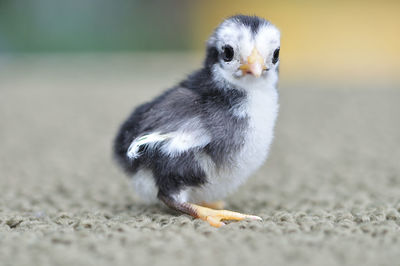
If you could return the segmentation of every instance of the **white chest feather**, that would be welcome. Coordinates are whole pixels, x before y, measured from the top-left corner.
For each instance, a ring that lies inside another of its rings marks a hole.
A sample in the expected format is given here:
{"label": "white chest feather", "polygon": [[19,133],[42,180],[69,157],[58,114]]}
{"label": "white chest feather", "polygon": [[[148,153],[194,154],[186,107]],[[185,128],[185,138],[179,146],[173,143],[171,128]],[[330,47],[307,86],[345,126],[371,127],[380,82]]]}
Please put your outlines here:
{"label": "white chest feather", "polygon": [[189,200],[196,202],[220,200],[236,189],[240,185],[253,173],[261,166],[267,157],[268,153],[274,134],[274,127],[278,112],[278,94],[274,87],[266,90],[257,90],[251,91],[247,102],[243,107],[242,111],[236,115],[247,115],[249,118],[248,128],[245,137],[245,142],[243,147],[233,159],[233,165],[217,171],[213,165],[211,159],[204,155],[202,159],[203,168],[207,170],[208,183],[200,188],[196,188],[190,189],[188,194]]}
{"label": "white chest feather", "polygon": [[244,146],[238,157],[237,163],[244,169],[246,169],[251,172],[257,170],[266,159],[274,134],[274,127],[278,112],[278,95],[275,89],[271,88],[270,90],[256,90],[249,95],[249,99],[247,111],[247,115],[249,116],[249,127],[246,134]]}

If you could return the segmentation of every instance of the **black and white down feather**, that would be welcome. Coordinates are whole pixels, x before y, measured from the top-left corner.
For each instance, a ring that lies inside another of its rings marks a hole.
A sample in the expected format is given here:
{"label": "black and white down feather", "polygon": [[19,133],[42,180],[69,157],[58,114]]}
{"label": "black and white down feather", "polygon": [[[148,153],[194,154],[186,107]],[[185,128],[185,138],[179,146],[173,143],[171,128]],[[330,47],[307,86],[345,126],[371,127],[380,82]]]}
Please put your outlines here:
{"label": "black and white down feather", "polygon": [[186,202],[208,202],[224,198],[241,184],[255,171],[259,168],[266,159],[273,136],[273,131],[278,111],[278,96],[277,89],[280,41],[280,33],[276,27],[262,18],[239,15],[228,18],[218,26],[207,43],[206,56],[203,67],[189,76],[179,84],[163,93],[155,99],[136,108],[120,128],[114,143],[114,152],[117,160],[131,178],[137,194],[149,202],[155,202],[160,195],[172,197],[177,201]]}

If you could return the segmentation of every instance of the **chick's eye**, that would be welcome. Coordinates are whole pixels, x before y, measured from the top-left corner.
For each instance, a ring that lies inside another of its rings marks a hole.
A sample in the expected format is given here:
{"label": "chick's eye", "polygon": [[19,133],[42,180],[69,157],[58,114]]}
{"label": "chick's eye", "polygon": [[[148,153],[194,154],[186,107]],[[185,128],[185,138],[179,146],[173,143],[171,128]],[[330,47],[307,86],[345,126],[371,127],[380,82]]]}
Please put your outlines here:
{"label": "chick's eye", "polygon": [[223,47],[222,58],[225,62],[229,62],[232,61],[232,60],[234,56],[234,52],[233,48],[229,45],[227,45]]}
{"label": "chick's eye", "polygon": [[276,64],[279,58],[279,56],[280,48],[277,48],[274,52],[272,62],[274,64]]}

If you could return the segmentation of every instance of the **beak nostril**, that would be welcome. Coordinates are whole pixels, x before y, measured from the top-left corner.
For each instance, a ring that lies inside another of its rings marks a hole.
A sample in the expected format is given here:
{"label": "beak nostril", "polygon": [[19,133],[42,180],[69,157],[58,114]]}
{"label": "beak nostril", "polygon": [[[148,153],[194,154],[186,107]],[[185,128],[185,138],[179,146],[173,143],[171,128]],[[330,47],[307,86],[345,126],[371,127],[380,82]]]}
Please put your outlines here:
{"label": "beak nostril", "polygon": [[255,76],[256,77],[260,77],[265,69],[266,70],[268,71],[263,58],[256,48],[257,47],[254,47],[251,53],[248,57],[245,64],[243,62],[239,69],[241,69],[243,74],[244,75],[251,74]]}

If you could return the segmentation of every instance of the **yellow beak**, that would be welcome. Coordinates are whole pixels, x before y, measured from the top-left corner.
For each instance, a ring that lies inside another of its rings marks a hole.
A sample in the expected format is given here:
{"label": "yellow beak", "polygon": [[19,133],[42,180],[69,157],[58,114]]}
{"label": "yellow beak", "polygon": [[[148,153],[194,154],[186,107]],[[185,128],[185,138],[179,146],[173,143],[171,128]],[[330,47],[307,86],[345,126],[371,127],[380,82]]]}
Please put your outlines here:
{"label": "yellow beak", "polygon": [[256,77],[260,77],[262,73],[263,70],[268,70],[264,63],[264,60],[256,48],[257,47],[254,47],[250,55],[247,59],[247,63],[240,66],[240,70],[242,70],[243,75],[247,74],[251,74],[255,76]]}

